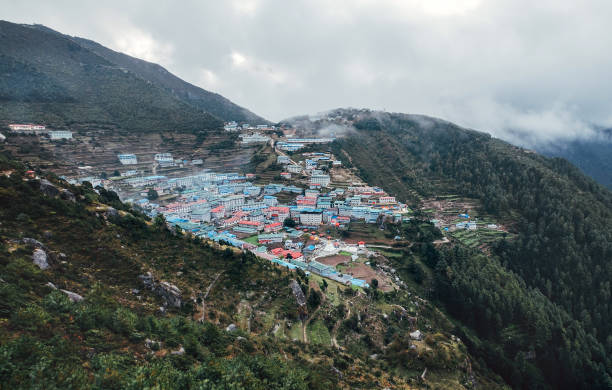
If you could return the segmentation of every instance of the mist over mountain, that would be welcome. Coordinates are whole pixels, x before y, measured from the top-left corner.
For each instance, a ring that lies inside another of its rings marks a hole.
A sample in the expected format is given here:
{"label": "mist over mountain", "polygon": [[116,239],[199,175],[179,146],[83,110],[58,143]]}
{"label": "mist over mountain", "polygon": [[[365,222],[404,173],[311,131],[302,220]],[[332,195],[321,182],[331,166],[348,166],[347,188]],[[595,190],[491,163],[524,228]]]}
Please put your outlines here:
{"label": "mist over mountain", "polygon": [[[383,388],[396,389],[612,389],[612,193],[610,186],[610,130],[564,141],[513,134],[549,156],[504,141],[480,129],[470,129],[436,117],[366,109],[343,108],[290,118],[271,126],[223,126],[223,121],[269,123],[226,99],[185,82],[159,66],[109,49],[91,40],[67,36],[46,27],[0,22],[0,124],[9,131],[0,144],[0,384],[13,388],[161,388],[314,389]],[[60,140],[35,131],[12,131],[8,123],[29,122],[71,131]],[[581,131],[569,121],[566,135]]]}
{"label": "mist over mountain", "polygon": [[539,152],[545,155],[564,158],[573,163],[585,173],[593,178],[603,185],[612,190],[612,134],[610,130],[602,129],[594,136],[582,139],[581,138],[570,140],[545,143],[541,145],[536,145],[535,149]]}

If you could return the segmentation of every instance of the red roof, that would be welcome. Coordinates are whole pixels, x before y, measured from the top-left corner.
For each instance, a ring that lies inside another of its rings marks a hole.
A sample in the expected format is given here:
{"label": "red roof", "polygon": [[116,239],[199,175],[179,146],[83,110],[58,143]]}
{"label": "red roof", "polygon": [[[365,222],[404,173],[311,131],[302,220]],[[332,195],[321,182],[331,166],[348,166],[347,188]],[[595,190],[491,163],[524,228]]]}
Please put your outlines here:
{"label": "red roof", "polygon": [[285,213],[289,213],[289,207],[275,206],[268,208],[268,211],[273,212],[275,211]]}
{"label": "red roof", "polygon": [[281,226],[283,225],[279,222],[274,222],[276,223],[272,223],[265,226],[265,228],[271,228]]}
{"label": "red roof", "polygon": [[242,225],[257,226],[261,226],[262,224],[261,222],[255,221],[242,220],[238,222]]}
{"label": "red roof", "polygon": [[270,252],[275,255],[283,258],[287,258],[287,254],[290,254],[292,259],[296,259],[302,257],[302,253],[301,252],[288,250],[281,248],[275,248],[270,251]]}
{"label": "red roof", "polygon": [[213,213],[217,213],[220,212],[224,210],[224,206],[219,206],[214,208],[210,211]]}

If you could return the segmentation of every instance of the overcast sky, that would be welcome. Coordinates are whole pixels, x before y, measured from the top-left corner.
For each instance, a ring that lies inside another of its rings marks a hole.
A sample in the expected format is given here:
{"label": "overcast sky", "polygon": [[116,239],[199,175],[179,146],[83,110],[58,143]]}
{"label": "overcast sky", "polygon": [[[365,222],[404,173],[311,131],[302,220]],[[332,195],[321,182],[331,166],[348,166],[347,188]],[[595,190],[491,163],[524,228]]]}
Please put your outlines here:
{"label": "overcast sky", "polygon": [[361,107],[436,116],[516,142],[519,133],[523,144],[541,140],[588,135],[592,124],[612,126],[612,0],[286,0],[114,1],[54,1],[0,0],[1,18],[19,23],[40,23],[64,33],[89,38],[115,50],[158,63],[185,80],[220,94],[260,115],[275,121],[295,115],[319,112],[338,107]]}

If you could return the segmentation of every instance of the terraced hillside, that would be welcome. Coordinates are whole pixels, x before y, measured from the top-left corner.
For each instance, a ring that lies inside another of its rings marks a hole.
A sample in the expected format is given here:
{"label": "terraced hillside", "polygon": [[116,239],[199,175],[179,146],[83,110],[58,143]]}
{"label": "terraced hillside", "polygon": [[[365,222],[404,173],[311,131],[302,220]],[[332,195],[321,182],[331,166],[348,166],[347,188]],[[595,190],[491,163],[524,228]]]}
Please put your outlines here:
{"label": "terraced hillside", "polygon": [[[405,290],[385,294],[375,289],[357,289],[290,272],[251,255],[168,230],[162,218],[151,221],[119,202],[114,193],[85,186],[70,186],[52,176],[26,179],[24,166],[2,155],[0,162],[0,204],[13,206],[0,208],[0,350],[1,382],[12,388],[141,388],[145,387],[174,388],[356,388],[505,388],[502,382],[472,358],[461,340],[453,335],[454,325],[427,301]],[[424,336],[408,336],[418,327]]]}
{"label": "terraced hillside", "polygon": [[[612,273],[612,192],[585,176],[565,160],[548,158],[492,138],[487,134],[465,129],[445,121],[420,116],[359,110],[343,110],[354,129],[353,133],[332,143],[333,153],[369,183],[376,184],[419,208],[423,199],[442,199],[446,196],[457,196],[478,201],[483,215],[492,215],[511,229],[512,236],[478,237],[468,232],[458,233],[454,239],[461,244],[443,257],[432,256],[427,266],[437,273],[436,294],[452,313],[476,330],[485,343],[475,342],[474,347],[482,351],[488,362],[514,386],[550,386],[554,388],[610,388],[612,384],[612,333],[608,286]],[[497,292],[478,292],[494,277],[486,272],[492,272],[514,281],[493,287]],[[524,304],[539,308],[541,319],[527,320],[515,310]],[[484,254],[477,247],[484,244],[492,246],[492,253]],[[572,343],[572,348],[561,347],[551,350],[549,346]],[[489,270],[472,268],[487,261]],[[509,345],[506,337],[511,337],[514,341]]]}

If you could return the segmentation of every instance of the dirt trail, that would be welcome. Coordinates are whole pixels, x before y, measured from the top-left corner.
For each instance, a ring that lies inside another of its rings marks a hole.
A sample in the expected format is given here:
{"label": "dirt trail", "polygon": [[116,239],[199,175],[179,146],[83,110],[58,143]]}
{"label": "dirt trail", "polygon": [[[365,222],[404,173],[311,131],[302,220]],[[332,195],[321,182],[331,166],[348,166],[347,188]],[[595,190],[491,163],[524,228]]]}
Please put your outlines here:
{"label": "dirt trail", "polygon": [[337,337],[336,339],[338,329],[340,326],[343,320],[345,320],[349,318],[351,314],[351,306],[352,300],[348,300],[346,305],[345,306],[347,307],[347,311],[344,317],[344,318],[338,320],[334,326],[331,333],[331,340],[332,346],[338,349],[344,348],[337,343]]}
{"label": "dirt trail", "polygon": [[199,317],[199,322],[204,322],[206,319],[206,300],[209,295],[212,288],[223,272],[224,271],[220,271],[215,277],[208,287],[205,294],[202,299],[202,314],[200,318]]}

